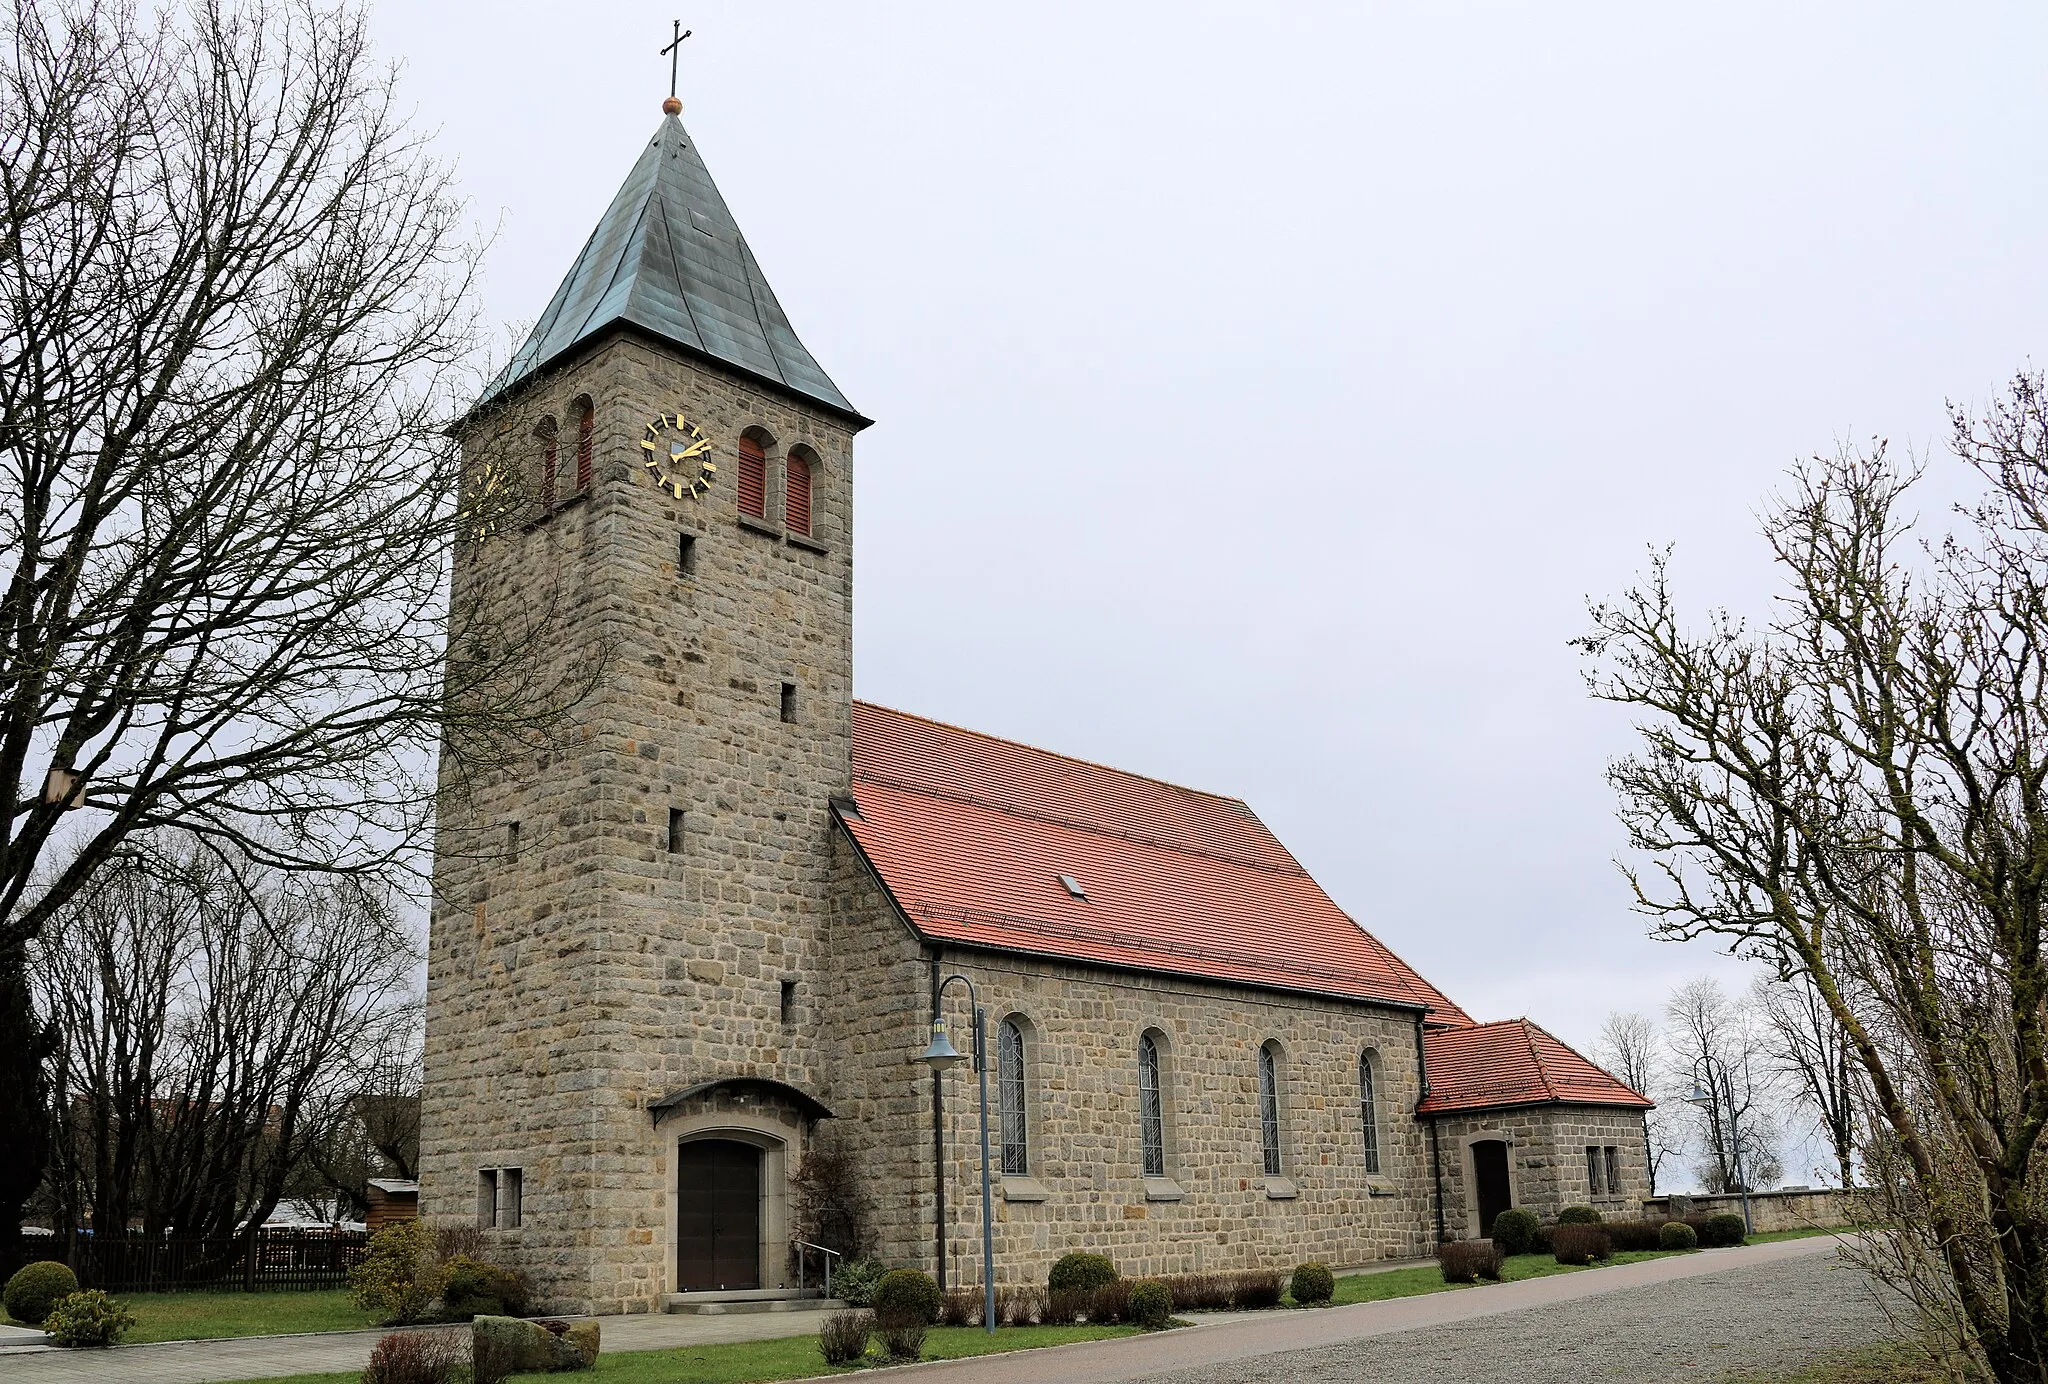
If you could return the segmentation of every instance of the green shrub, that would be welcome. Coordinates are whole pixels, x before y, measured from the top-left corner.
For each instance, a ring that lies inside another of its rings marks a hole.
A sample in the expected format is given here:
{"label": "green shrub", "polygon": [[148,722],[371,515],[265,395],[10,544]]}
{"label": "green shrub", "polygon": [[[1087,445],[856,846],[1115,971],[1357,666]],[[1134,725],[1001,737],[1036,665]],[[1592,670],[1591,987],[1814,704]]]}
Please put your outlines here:
{"label": "green shrub", "polygon": [[9,1279],[0,1297],[9,1316],[17,1321],[32,1325],[42,1325],[51,1308],[61,1299],[79,1290],[76,1276],[68,1265],[57,1261],[40,1261],[25,1265]]}
{"label": "green shrub", "polygon": [[66,1295],[50,1309],[42,1324],[57,1346],[78,1348],[104,1348],[117,1344],[124,1333],[135,1324],[135,1318],[118,1302],[101,1290],[83,1290]]}
{"label": "green shrub", "polygon": [[873,1294],[873,1306],[878,1325],[884,1330],[914,1322],[926,1327],[938,1321],[943,1305],[943,1296],[932,1276],[916,1269],[904,1268],[890,1271],[882,1277]]}
{"label": "green shrub", "polygon": [[870,1337],[875,1329],[874,1317],[870,1312],[856,1310],[837,1312],[827,1316],[820,1329],[818,1339],[819,1350],[826,1363],[836,1366],[848,1365],[860,1360],[866,1353]]}
{"label": "green shrub", "polygon": [[1711,1248],[1739,1246],[1746,1242],[1747,1231],[1743,1218],[1736,1213],[1719,1213],[1705,1217],[1704,1222],[1696,1225],[1701,1247]]}
{"label": "green shrub", "polygon": [[1517,1208],[1501,1211],[1495,1218],[1491,1233],[1492,1240],[1505,1255],[1527,1254],[1535,1251],[1540,1224],[1534,1213]]}
{"label": "green shrub", "polygon": [[529,1304],[530,1290],[525,1274],[465,1256],[457,1256],[440,1265],[441,1279],[442,1317],[448,1320],[469,1320],[480,1315],[525,1316]]}
{"label": "green shrub", "polygon": [[1664,1223],[1659,1232],[1659,1248],[1668,1251],[1694,1250],[1698,1244],[1698,1236],[1693,1227],[1681,1221],[1673,1221]]}
{"label": "green shrub", "polygon": [[1614,1249],[1618,1251],[1654,1251],[1660,1247],[1661,1222],[1641,1219],[1626,1220],[1606,1220],[1601,1223],[1601,1229],[1607,1233]]}
{"label": "green shrub", "polygon": [[872,1307],[874,1289],[887,1270],[882,1262],[872,1259],[861,1259],[848,1262],[833,1273],[832,1280],[832,1292],[835,1297],[855,1307]]}
{"label": "green shrub", "polygon": [[1282,1275],[1276,1270],[1251,1270],[1242,1272],[1238,1277],[1234,1294],[1235,1306],[1242,1310],[1262,1310],[1277,1307],[1281,1301],[1283,1284]]}
{"label": "green shrub", "polygon": [[1309,1262],[1299,1266],[1294,1270],[1290,1283],[1290,1294],[1298,1305],[1316,1305],[1329,1302],[1334,1295],[1335,1279],[1330,1269],[1321,1263]]}
{"label": "green shrub", "polygon": [[1174,1307],[1171,1291],[1166,1284],[1157,1280],[1150,1279],[1136,1282],[1132,1287],[1126,1305],[1126,1318],[1149,1330],[1163,1328],[1171,1317]]}
{"label": "green shrub", "polygon": [[1120,1276],[1113,1262],[1103,1254],[1072,1252],[1061,1257],[1050,1270],[1048,1284],[1049,1292],[1092,1291],[1116,1282]]}
{"label": "green shrub", "polygon": [[1593,1207],[1584,1205],[1565,1206],[1559,1213],[1557,1219],[1557,1225],[1600,1225],[1603,1220],[1601,1213]]}
{"label": "green shrub", "polygon": [[386,1324],[409,1324],[425,1320],[434,1301],[441,1295],[442,1275],[434,1253],[434,1233],[423,1220],[413,1219],[388,1223],[371,1236],[364,1260],[349,1274],[356,1305]]}

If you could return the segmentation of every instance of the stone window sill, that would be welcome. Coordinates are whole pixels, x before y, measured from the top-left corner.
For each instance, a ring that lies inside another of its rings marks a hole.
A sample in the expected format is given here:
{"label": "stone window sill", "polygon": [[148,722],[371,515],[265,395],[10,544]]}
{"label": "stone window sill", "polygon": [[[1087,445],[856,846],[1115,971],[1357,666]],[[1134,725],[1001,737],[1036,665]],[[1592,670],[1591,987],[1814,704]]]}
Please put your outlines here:
{"label": "stone window sill", "polygon": [[1029,1176],[1006,1175],[1001,1178],[1000,1193],[1005,1202],[1030,1203],[1043,1202],[1049,1200],[1049,1192],[1042,1183]]}
{"label": "stone window sill", "polygon": [[824,554],[829,551],[826,545],[814,536],[790,531],[784,535],[786,542],[791,546],[802,548],[815,553]]}
{"label": "stone window sill", "polygon": [[1185,1192],[1174,1180],[1161,1177],[1148,1177],[1144,1179],[1145,1199],[1149,1202],[1178,1202],[1184,1198]]}
{"label": "stone window sill", "polygon": [[1264,1191],[1268,1199],[1281,1200],[1296,1199],[1299,1195],[1298,1189],[1291,1179],[1280,1176],[1269,1176],[1264,1179]]}
{"label": "stone window sill", "polygon": [[737,516],[740,527],[766,536],[779,539],[784,535],[781,528],[768,520],[741,512]]}
{"label": "stone window sill", "polygon": [[1375,1197],[1396,1196],[1396,1189],[1392,1183],[1384,1178],[1369,1176],[1367,1180],[1367,1191],[1369,1196]]}

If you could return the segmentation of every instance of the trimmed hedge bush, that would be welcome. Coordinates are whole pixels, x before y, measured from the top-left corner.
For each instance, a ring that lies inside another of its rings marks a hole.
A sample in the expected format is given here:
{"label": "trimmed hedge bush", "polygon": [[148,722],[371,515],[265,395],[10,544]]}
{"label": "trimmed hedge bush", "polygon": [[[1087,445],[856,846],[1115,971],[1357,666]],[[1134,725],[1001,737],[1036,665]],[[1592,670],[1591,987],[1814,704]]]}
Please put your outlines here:
{"label": "trimmed hedge bush", "polygon": [[528,1309],[531,1292],[525,1274],[465,1256],[457,1256],[444,1262],[441,1268],[442,1317],[449,1320],[470,1320],[479,1315],[524,1317]]}
{"label": "trimmed hedge bush", "polygon": [[1439,1245],[1437,1255],[1444,1282],[1456,1284],[1470,1284],[1481,1278],[1498,1281],[1502,1275],[1505,1255],[1497,1239],[1449,1241]]}
{"label": "trimmed hedge bush", "polygon": [[1113,1262],[1105,1255],[1083,1252],[1072,1252],[1062,1256],[1053,1266],[1048,1277],[1048,1290],[1055,1293],[1072,1290],[1091,1291],[1118,1281],[1120,1275]]}
{"label": "trimmed hedge bush", "polygon": [[1602,1225],[1603,1217],[1597,1209],[1586,1205],[1571,1205],[1563,1208],[1558,1214],[1557,1224],[1561,1226],[1570,1225]]}
{"label": "trimmed hedge bush", "polygon": [[[873,1297],[873,1305],[878,1327],[884,1331],[914,1322],[926,1328],[938,1321],[944,1304],[943,1296],[932,1276],[918,1269],[904,1268],[887,1272],[877,1285]],[[923,1342],[921,1331],[917,1342]]]}
{"label": "trimmed hedge bush", "polygon": [[1540,1223],[1534,1214],[1526,1210],[1515,1208],[1499,1212],[1494,1221],[1491,1234],[1492,1241],[1507,1255],[1527,1254],[1535,1251]]}
{"label": "trimmed hedge bush", "polygon": [[1158,1279],[1138,1281],[1132,1285],[1126,1304],[1127,1319],[1149,1330],[1160,1329],[1166,1325],[1174,1309],[1173,1297],[1167,1285]]}
{"label": "trimmed hedge bush", "polygon": [[30,1325],[41,1325],[57,1302],[78,1290],[77,1279],[70,1267],[62,1262],[45,1260],[28,1264],[19,1270],[8,1280],[0,1298],[9,1317]]}
{"label": "trimmed hedge bush", "polygon": [[1659,1234],[1659,1248],[1668,1251],[1680,1251],[1696,1249],[1699,1237],[1693,1227],[1681,1221],[1671,1221],[1662,1225]]}
{"label": "trimmed hedge bush", "polygon": [[1698,1234],[1700,1246],[1704,1248],[1733,1247],[1746,1243],[1747,1228],[1741,1215],[1733,1213],[1719,1213],[1705,1217],[1701,1222],[1688,1218]]}
{"label": "trimmed hedge bush", "polygon": [[1556,1262],[1562,1265],[1584,1265],[1611,1257],[1612,1247],[1606,1232],[1601,1227],[1582,1224],[1559,1224],[1552,1233],[1553,1253]]}
{"label": "trimmed hedge bush", "polygon": [[1325,1264],[1310,1262],[1297,1266],[1290,1280],[1290,1294],[1298,1305],[1317,1305],[1328,1303],[1334,1296],[1335,1279],[1331,1271]]}
{"label": "trimmed hedge bush", "polygon": [[1635,1219],[1603,1222],[1600,1227],[1608,1234],[1612,1247],[1618,1251],[1654,1251],[1660,1248],[1660,1235],[1663,1221]]}
{"label": "trimmed hedge bush", "polygon": [[118,1302],[101,1290],[82,1290],[63,1297],[49,1311],[42,1324],[57,1345],[74,1348],[105,1348],[117,1344],[126,1331],[135,1324],[135,1318]]}

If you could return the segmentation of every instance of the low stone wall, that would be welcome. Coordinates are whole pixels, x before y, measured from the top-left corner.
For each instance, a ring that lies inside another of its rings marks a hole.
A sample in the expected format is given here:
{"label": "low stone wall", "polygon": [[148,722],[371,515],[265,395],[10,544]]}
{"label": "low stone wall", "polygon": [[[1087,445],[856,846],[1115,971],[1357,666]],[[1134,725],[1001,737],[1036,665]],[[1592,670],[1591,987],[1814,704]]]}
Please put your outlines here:
{"label": "low stone wall", "polygon": [[[1845,1225],[1856,1219],[1854,1201],[1865,1194],[1859,1190],[1825,1189],[1791,1189],[1751,1193],[1750,1200],[1752,1230],[1758,1233]],[[1641,1202],[1645,1218],[1742,1212],[1742,1198],[1737,1194],[1652,1197]]]}

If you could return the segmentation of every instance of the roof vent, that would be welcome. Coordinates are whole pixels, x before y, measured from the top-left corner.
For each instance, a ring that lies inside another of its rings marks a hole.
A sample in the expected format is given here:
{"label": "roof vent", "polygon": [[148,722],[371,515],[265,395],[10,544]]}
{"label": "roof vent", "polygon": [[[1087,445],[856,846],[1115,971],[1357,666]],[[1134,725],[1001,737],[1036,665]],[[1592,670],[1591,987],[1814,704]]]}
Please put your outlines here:
{"label": "roof vent", "polygon": [[1063,874],[1058,876],[1059,881],[1072,897],[1085,901],[1088,897],[1080,883],[1074,876]]}

